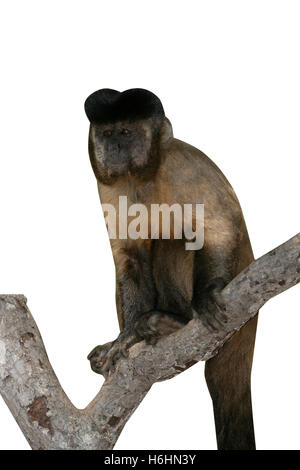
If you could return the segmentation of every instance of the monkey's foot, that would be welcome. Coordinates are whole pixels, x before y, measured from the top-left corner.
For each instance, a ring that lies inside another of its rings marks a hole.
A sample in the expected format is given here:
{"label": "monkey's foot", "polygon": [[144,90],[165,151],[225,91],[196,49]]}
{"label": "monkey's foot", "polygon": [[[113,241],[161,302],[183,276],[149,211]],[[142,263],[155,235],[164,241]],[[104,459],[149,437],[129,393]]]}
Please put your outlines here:
{"label": "monkey's foot", "polygon": [[122,357],[128,357],[128,348],[138,341],[135,335],[122,331],[119,336],[115,341],[106,343],[106,344],[95,347],[88,356],[88,360],[90,360],[90,364],[93,371],[104,376],[105,378],[108,376],[109,372],[113,372],[116,364],[118,360]]}
{"label": "monkey's foot", "polygon": [[194,311],[194,317],[200,318],[206,327],[211,331],[215,331],[219,329],[227,323],[228,319],[226,312],[226,306],[224,302],[223,303],[222,292],[223,288],[228,284],[221,278],[216,278],[208,283],[205,289],[201,298],[200,304],[196,306],[196,311]]}
{"label": "monkey's foot", "polygon": [[172,333],[183,327],[186,323],[182,318],[173,314],[163,312],[155,311],[151,311],[141,316],[137,321],[135,325],[135,331],[139,340],[145,340],[149,344],[155,344],[159,338],[159,337],[171,334]]}
{"label": "monkey's foot", "polygon": [[103,365],[104,367],[106,361],[107,355],[113,344],[113,342],[108,342],[108,343],[101,345],[96,346],[89,354],[87,358],[90,362],[91,368],[94,372],[105,376],[106,377],[103,372]]}
{"label": "monkey's foot", "polygon": [[155,344],[160,337],[171,334],[184,326],[186,323],[181,317],[167,313],[155,311],[151,311],[141,316],[136,322],[132,331],[123,330],[115,341],[106,343],[106,344],[97,346],[92,350],[88,356],[92,370],[97,373],[103,375],[106,379],[110,371],[113,372],[119,359],[123,357],[127,357],[129,348],[134,344],[145,339],[148,344]]}

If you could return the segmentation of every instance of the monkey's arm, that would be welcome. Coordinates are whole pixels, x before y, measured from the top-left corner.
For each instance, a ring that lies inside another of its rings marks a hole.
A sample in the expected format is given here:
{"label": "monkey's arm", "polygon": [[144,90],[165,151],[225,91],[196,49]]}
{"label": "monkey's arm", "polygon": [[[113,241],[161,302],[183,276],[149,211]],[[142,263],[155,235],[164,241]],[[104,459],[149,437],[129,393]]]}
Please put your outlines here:
{"label": "monkey's arm", "polygon": [[[207,318],[202,317],[206,322],[207,326],[211,329],[218,327],[220,322],[226,321],[226,317],[222,297],[220,293],[227,284],[253,261],[253,254],[249,238],[242,214],[239,223],[232,224],[232,230],[229,229],[230,224],[227,224],[228,231],[220,234],[220,232],[215,234],[207,233],[205,237],[206,241],[202,250],[196,252],[195,259],[194,270],[193,307],[196,313],[201,316],[204,311]],[[214,314],[219,311],[219,315]]]}

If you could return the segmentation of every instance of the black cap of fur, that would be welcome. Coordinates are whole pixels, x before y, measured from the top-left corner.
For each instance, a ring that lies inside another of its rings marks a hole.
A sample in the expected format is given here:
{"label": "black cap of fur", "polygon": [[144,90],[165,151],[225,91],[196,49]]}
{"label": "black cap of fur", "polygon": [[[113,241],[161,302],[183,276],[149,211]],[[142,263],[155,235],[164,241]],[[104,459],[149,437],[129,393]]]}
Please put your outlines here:
{"label": "black cap of fur", "polygon": [[135,89],[130,89],[123,92],[119,92],[111,89],[101,89],[91,94],[85,101],[85,112],[90,122],[105,123],[110,123],[122,120],[136,121],[141,119],[145,119],[153,117],[163,118],[165,114],[162,104],[158,97],[149,91],[143,89],[137,88]]}

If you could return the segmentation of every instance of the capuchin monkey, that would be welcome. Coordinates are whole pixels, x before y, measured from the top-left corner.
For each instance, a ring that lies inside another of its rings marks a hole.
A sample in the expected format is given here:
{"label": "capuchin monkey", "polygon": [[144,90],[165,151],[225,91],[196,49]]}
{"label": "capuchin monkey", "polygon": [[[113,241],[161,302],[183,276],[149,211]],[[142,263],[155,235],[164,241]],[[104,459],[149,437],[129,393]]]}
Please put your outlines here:
{"label": "capuchin monkey", "polygon": [[[222,299],[222,288],[253,261],[253,254],[242,212],[237,198],[230,184],[215,164],[198,149],[173,137],[172,127],[157,96],[145,89],[132,89],[121,92],[109,89],[102,89],[90,95],[85,102],[85,111],[90,122],[89,143],[89,154],[93,170],[97,180],[101,204],[110,204],[116,209],[117,233],[119,220],[119,196],[127,196],[128,205],[142,204],[150,210],[152,204],[179,204],[182,208],[186,204],[203,204],[205,212],[204,227],[204,243],[200,250],[187,249],[184,234],[181,239],[176,238],[173,229],[168,240],[163,235],[161,222],[153,236],[150,219],[148,223],[149,233],[136,239],[122,236],[110,237],[111,246],[116,270],[116,301],[120,332],[116,340],[97,347],[88,355],[93,371],[107,376],[121,356],[126,356],[130,345],[143,340],[154,344],[159,337],[173,332],[197,316],[201,317],[208,328],[216,328],[227,318]],[[250,380],[257,321],[257,315],[229,340],[215,357],[206,362],[205,376],[213,402],[218,448],[224,450],[246,450],[255,449],[255,444],[252,414]],[[194,210],[192,222],[193,230],[196,226]]]}

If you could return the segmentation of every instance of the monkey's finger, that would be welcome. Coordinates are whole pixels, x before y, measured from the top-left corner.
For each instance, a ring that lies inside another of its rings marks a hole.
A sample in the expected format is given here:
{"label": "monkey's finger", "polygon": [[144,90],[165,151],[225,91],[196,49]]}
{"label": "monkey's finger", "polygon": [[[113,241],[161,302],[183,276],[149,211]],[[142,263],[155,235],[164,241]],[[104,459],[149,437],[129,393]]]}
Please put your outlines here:
{"label": "monkey's finger", "polygon": [[119,353],[114,346],[113,349],[108,353],[103,369],[106,372],[111,372],[113,369],[114,365],[117,361],[117,357]]}
{"label": "monkey's finger", "polygon": [[128,358],[128,356],[129,352],[127,347],[124,347],[120,349],[120,353],[123,358]]}
{"label": "monkey's finger", "polygon": [[97,346],[88,354],[87,359],[90,360],[94,357],[93,356],[97,354],[98,351],[99,353],[99,349],[102,347],[99,345]]}
{"label": "monkey's finger", "polygon": [[222,318],[220,313],[216,313],[218,314],[214,314],[213,318],[214,324],[215,322],[216,328],[214,329],[219,329],[223,327],[225,326],[223,325],[227,322],[227,318],[226,316],[226,321]]}
{"label": "monkey's finger", "polygon": [[149,342],[147,344],[155,345],[157,343],[158,339],[158,337],[153,335],[154,336],[150,337]]}
{"label": "monkey's finger", "polygon": [[214,323],[213,324],[213,319],[209,318],[205,315],[204,315],[199,318],[201,318],[204,325],[210,332],[215,332],[217,328],[216,327]]}
{"label": "monkey's finger", "polygon": [[218,297],[213,300],[214,303],[217,307],[220,312],[226,312],[226,305],[223,301],[223,300]]}
{"label": "monkey's finger", "polygon": [[109,373],[113,373],[113,364],[111,359],[107,359],[104,365],[102,371],[103,369],[103,374],[109,375]]}
{"label": "monkey's finger", "polygon": [[218,315],[220,318],[222,323],[227,323],[228,319],[228,316],[225,314],[223,309],[219,308],[218,311]]}

